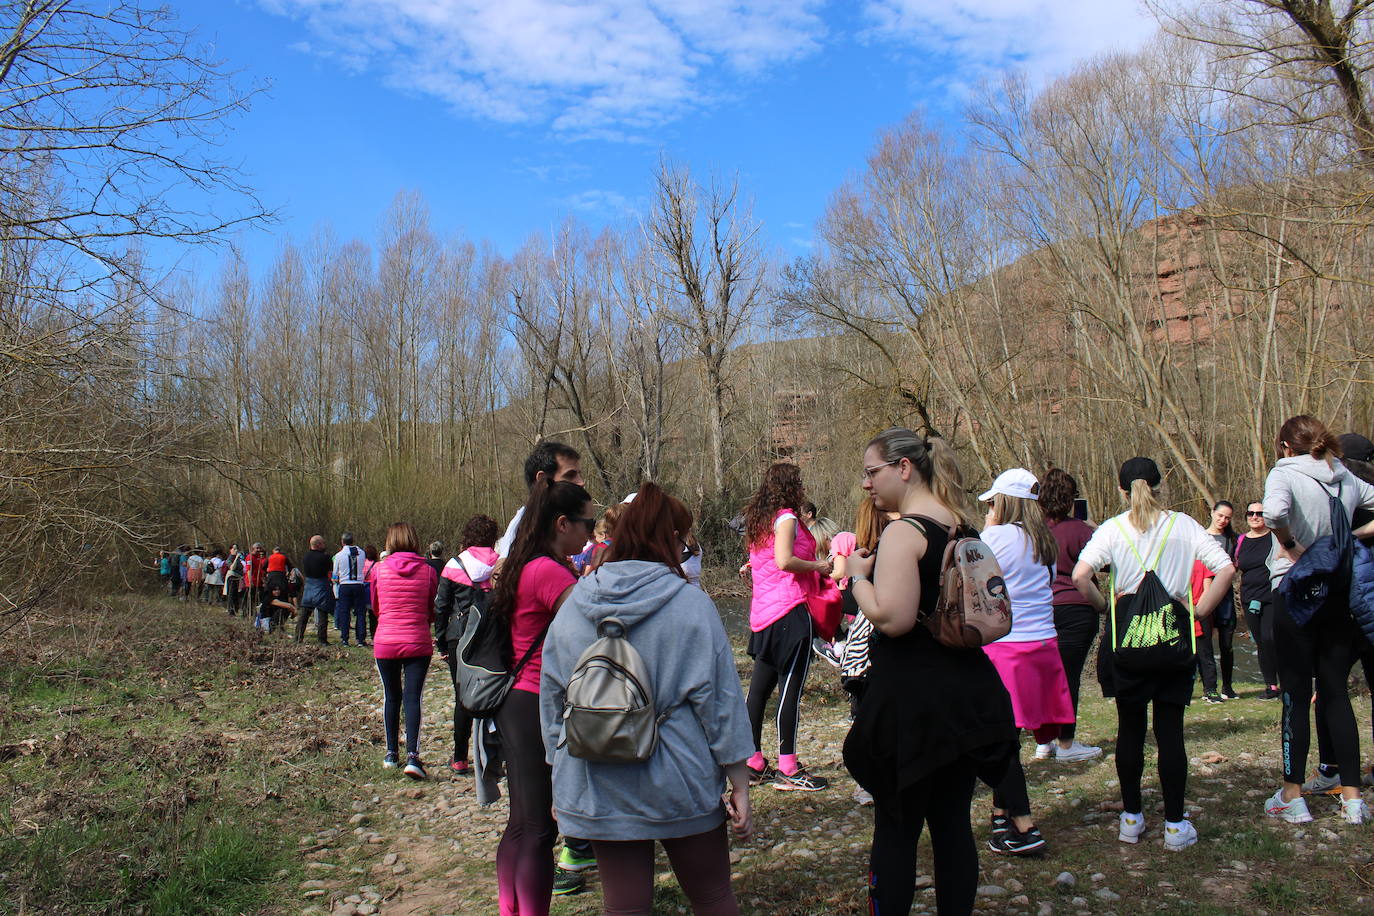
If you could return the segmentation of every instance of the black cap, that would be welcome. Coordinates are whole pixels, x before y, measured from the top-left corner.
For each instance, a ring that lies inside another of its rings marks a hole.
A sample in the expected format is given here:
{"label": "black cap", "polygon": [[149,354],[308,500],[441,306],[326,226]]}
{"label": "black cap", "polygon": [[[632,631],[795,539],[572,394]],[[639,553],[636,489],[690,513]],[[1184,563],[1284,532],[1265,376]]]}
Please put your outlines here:
{"label": "black cap", "polygon": [[1145,457],[1134,457],[1122,464],[1119,474],[1119,483],[1122,490],[1129,491],[1134,480],[1139,479],[1146,481],[1149,486],[1153,488],[1159,486],[1162,478],[1157,465],[1153,460]]}
{"label": "black cap", "polygon": [[1374,460],[1374,442],[1362,435],[1355,433],[1348,433],[1340,436],[1339,441],[1344,458],[1368,462]]}

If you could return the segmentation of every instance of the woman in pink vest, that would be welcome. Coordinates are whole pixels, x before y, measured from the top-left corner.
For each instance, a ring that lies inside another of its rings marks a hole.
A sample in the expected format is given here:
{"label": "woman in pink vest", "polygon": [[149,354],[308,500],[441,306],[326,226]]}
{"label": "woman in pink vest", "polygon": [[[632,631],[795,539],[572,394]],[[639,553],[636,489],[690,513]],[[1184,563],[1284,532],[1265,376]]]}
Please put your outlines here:
{"label": "woman in pink vest", "polygon": [[411,778],[424,779],[427,775],[419,755],[421,695],[433,652],[431,633],[438,576],[419,554],[419,539],[411,524],[399,522],[389,525],[385,543],[388,556],[371,571],[370,589],[372,605],[378,621],[373,641],[374,655],[384,690],[384,724],[387,750],[383,765],[391,769],[398,765],[398,723],[401,707],[405,710],[407,760],[404,771]]}
{"label": "woman in pink vest", "polygon": [[[816,560],[816,540],[799,519],[805,495],[798,466],[780,461],[769,468],[762,483],[744,511],[753,588],[750,609],[750,639],[748,651],[755,661],[747,701],[756,753],[747,761],[754,781],[769,781],[777,789],[811,791],[825,788],[828,782],[807,772],[798,759],[795,744],[802,691],[809,668],[814,627],[807,599],[818,592],[818,575],[830,575],[832,562]],[[778,763],[774,772],[761,751],[762,723],[765,706],[776,688],[779,692],[777,717]]]}

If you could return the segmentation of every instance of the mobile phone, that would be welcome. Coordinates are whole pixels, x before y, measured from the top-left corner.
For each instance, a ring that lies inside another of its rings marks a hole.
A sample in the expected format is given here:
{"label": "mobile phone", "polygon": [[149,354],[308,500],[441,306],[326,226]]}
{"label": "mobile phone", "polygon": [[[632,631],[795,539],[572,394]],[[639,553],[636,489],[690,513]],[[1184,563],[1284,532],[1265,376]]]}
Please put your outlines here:
{"label": "mobile phone", "polygon": [[1074,518],[1079,520],[1086,521],[1089,519],[1088,508],[1088,503],[1086,499],[1080,497],[1074,499],[1072,513]]}

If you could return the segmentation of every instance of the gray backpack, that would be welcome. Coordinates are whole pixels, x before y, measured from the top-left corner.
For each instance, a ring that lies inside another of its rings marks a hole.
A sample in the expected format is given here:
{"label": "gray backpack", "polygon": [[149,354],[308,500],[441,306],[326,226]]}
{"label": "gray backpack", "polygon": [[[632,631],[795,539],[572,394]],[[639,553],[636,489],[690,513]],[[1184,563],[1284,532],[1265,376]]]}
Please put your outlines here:
{"label": "gray backpack", "polygon": [[642,763],[653,755],[657,742],[659,727],[671,711],[671,707],[660,714],[654,708],[652,680],[642,657],[627,639],[628,628],[619,618],[607,617],[597,625],[598,638],[580,656],[568,682],[563,711],[563,742],[572,756],[589,761],[611,763]]}

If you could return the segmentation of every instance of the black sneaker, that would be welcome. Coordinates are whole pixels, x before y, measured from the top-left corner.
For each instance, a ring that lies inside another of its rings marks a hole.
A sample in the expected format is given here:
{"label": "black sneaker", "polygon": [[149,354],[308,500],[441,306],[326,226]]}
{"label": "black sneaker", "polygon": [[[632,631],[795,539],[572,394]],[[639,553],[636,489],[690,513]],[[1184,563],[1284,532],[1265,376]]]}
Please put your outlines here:
{"label": "black sneaker", "polygon": [[427,779],[427,773],[418,755],[410,755],[404,768],[403,772],[412,779],[419,780]]}
{"label": "black sneaker", "polygon": [[1259,698],[1260,700],[1274,700],[1280,698],[1281,690],[1272,690],[1267,687]]}
{"label": "black sneaker", "polygon": [[757,770],[746,764],[750,776],[749,781],[751,786],[760,785],[770,781],[777,775],[777,771],[765,760],[762,770]]}
{"label": "black sneaker", "polygon": [[1006,832],[992,836],[987,843],[988,848],[995,853],[1004,855],[1023,856],[1039,855],[1046,846],[1046,842],[1037,827],[1033,826],[1026,832],[1017,831],[1013,825]]}
{"label": "black sneaker", "polygon": [[828,780],[812,775],[803,767],[792,774],[788,775],[778,771],[770,783],[776,789],[787,791],[819,791],[828,788]]}
{"label": "black sneaker", "polygon": [[1213,693],[1204,694],[1205,702],[1211,705],[1218,705],[1223,703],[1225,701],[1217,694]]}
{"label": "black sneaker", "polygon": [[586,877],[583,873],[569,871],[556,867],[552,893],[556,896],[570,895],[578,893],[585,889],[586,883]]}
{"label": "black sneaker", "polygon": [[389,752],[384,756],[383,767],[389,769],[393,769],[399,767],[399,761],[398,754],[394,752]]}
{"label": "black sneaker", "polygon": [[1221,697],[1225,700],[1232,700],[1239,699],[1239,695],[1233,688],[1227,688],[1221,692]]}
{"label": "black sneaker", "polygon": [[991,829],[991,834],[995,837],[1001,834],[1005,834],[1012,826],[1010,818],[1004,815],[999,815],[993,814],[990,819]]}

